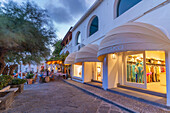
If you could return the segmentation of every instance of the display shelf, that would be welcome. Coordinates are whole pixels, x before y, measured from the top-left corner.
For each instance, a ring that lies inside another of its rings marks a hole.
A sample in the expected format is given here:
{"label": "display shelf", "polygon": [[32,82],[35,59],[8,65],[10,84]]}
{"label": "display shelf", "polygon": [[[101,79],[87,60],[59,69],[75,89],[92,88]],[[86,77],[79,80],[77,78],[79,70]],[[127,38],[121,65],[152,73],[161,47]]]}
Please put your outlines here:
{"label": "display shelf", "polygon": [[165,64],[156,64],[150,63],[146,63],[146,65],[150,65],[159,66],[165,66]]}
{"label": "display shelf", "polygon": [[134,64],[136,64],[136,62],[131,61],[127,61],[127,63]]}

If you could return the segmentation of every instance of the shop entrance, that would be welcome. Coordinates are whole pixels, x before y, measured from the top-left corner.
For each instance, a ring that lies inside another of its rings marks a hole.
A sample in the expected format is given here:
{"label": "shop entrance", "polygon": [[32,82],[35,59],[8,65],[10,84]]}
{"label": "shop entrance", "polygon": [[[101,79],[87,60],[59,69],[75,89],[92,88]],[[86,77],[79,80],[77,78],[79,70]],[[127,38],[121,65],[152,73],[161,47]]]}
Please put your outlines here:
{"label": "shop entrance", "polygon": [[133,86],[135,87],[144,88],[148,90],[162,93],[166,93],[166,74],[165,57],[165,52],[163,51],[146,51],[142,52],[126,52],[126,59],[125,64],[126,70],[125,85]]}
{"label": "shop entrance", "polygon": [[147,89],[150,90],[163,93],[166,93],[166,73],[165,58],[165,52],[163,51],[146,51],[146,68],[147,84]]}
{"label": "shop entrance", "polygon": [[102,82],[102,63],[100,62],[94,62],[93,65],[93,75],[92,80]]}

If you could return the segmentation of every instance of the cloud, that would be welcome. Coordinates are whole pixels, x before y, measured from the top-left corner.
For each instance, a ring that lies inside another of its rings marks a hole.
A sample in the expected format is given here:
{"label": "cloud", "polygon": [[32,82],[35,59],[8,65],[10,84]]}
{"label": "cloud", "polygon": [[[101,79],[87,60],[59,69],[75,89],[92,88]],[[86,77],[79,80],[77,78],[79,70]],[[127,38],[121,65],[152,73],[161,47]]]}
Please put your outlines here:
{"label": "cloud", "polygon": [[65,24],[69,23],[73,21],[87,10],[87,8],[88,8],[85,0],[63,0],[53,1],[53,0],[45,4],[45,8],[48,10],[49,14],[50,17],[57,23],[65,23]]}
{"label": "cloud", "polygon": [[68,23],[72,21],[73,21],[73,17],[71,16],[67,10],[66,11],[64,7],[57,7],[52,4],[50,4],[45,7],[49,8],[47,9],[50,17],[57,23]]}
{"label": "cloud", "polygon": [[65,9],[66,7],[68,11],[74,15],[78,15],[81,14],[86,11],[87,8],[85,0],[60,0],[60,1],[65,7]]}

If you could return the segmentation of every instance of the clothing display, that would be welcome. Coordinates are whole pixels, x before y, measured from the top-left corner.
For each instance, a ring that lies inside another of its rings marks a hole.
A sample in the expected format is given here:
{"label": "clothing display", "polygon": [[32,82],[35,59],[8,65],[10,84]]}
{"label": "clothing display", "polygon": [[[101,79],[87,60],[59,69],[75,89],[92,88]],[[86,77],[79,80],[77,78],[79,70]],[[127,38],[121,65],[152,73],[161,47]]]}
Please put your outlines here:
{"label": "clothing display", "polygon": [[140,57],[140,58],[135,55],[133,56],[129,55],[127,61],[128,59],[127,64],[127,81],[129,82],[144,83],[144,77],[143,68],[143,64],[142,59],[144,58]]}
{"label": "clothing display", "polygon": [[165,72],[165,64],[161,62],[165,62],[163,61],[159,62],[159,60],[157,60],[151,59],[153,60],[148,60],[147,64],[146,65],[146,69],[147,79],[147,83],[154,82],[160,82],[160,74]]}
{"label": "clothing display", "polygon": [[[151,51],[153,52],[148,52],[146,53],[146,57],[144,60],[144,55],[143,53],[137,54],[128,55],[126,58],[127,58],[127,82],[137,83],[142,84],[144,84],[145,80],[145,75],[146,77],[146,82],[149,83],[157,82],[161,82],[161,77],[162,78],[165,78],[166,72],[165,60],[162,54],[161,54],[157,51],[155,52]],[[143,64],[145,59],[146,63],[147,64]],[[143,74],[147,73],[146,74],[146,75]],[[162,79],[162,80],[163,82],[164,80]],[[144,67],[145,66],[147,67]],[[162,74],[163,73],[165,74]]]}

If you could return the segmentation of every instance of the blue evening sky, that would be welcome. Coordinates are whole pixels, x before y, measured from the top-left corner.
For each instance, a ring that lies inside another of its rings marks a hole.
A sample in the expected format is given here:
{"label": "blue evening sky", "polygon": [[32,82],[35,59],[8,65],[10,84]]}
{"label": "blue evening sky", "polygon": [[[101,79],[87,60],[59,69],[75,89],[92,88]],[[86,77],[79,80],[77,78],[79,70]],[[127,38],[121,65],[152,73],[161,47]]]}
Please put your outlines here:
{"label": "blue evening sky", "polygon": [[[48,10],[49,15],[53,21],[55,26],[57,37],[58,35],[58,39],[63,39],[63,38],[71,26],[74,26],[75,24],[80,18],[88,9],[95,1],[96,0],[31,0],[29,1],[33,1],[39,5],[39,6]],[[12,0],[17,2],[20,3],[21,3],[27,0]],[[0,0],[0,2],[6,2],[9,0]]]}

